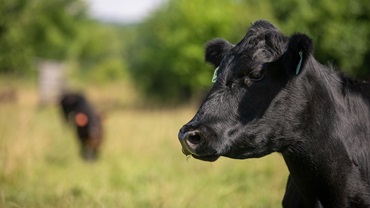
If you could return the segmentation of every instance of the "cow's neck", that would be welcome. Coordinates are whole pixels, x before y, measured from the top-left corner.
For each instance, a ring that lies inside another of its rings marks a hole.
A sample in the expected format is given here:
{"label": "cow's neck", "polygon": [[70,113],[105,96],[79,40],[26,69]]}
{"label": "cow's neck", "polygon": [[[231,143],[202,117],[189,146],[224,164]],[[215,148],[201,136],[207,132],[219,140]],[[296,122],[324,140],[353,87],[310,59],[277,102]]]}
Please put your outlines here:
{"label": "cow's neck", "polygon": [[[357,139],[355,138],[345,138],[346,135],[351,136],[347,131],[356,131],[353,123],[345,123],[352,119],[356,120],[352,112],[347,111],[355,106],[337,91],[341,90],[339,77],[330,70],[325,71],[317,69],[307,68],[306,76],[301,78],[301,82],[293,87],[300,88],[299,92],[304,93],[304,96],[298,104],[302,105],[302,111],[294,118],[299,120],[301,125],[299,130],[289,135],[295,135],[299,138],[290,138],[294,143],[283,151],[282,153],[293,179],[300,188],[302,193],[310,201],[320,200],[324,205],[340,207],[349,205],[337,196],[342,196],[340,192],[347,192],[353,188],[352,185],[347,183],[348,177],[356,177],[361,178],[359,170],[354,166],[353,159],[348,150],[348,139]],[[311,60],[308,66],[318,64]],[[338,130],[344,127],[348,128],[345,130]],[[368,112],[363,112],[368,118]],[[361,130],[367,127],[360,127]],[[302,85],[301,83],[306,83],[306,85]]]}

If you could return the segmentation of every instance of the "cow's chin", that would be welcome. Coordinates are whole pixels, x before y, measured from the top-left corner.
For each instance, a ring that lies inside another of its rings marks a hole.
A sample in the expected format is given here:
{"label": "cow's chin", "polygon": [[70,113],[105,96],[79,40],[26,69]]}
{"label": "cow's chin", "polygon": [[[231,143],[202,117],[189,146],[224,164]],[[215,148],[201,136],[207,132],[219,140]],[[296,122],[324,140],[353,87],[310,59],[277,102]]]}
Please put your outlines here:
{"label": "cow's chin", "polygon": [[217,160],[220,156],[214,155],[207,155],[203,156],[197,155],[192,155],[192,157],[194,157],[196,159],[204,161],[213,162]]}
{"label": "cow's chin", "polygon": [[250,149],[247,151],[243,151],[229,152],[222,155],[222,156],[227,157],[233,159],[245,159],[256,158],[260,158],[270,154],[271,153],[273,152],[269,151],[266,151],[255,149]]}

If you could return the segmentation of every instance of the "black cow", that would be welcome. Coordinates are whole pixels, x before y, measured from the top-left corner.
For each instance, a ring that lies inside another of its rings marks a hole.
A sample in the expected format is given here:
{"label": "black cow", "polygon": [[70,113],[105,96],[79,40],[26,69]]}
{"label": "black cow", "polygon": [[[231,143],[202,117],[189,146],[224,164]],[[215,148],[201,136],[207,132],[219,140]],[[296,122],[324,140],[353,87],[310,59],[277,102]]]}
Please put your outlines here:
{"label": "black cow", "polygon": [[258,158],[274,152],[281,153],[290,172],[283,203],[283,207],[370,207],[370,85],[363,81],[357,81],[317,62],[313,56],[313,44],[310,38],[304,34],[296,33],[289,37],[285,36],[274,26],[266,21],[256,21],[249,29],[245,37],[238,44],[233,45],[222,39],[212,40],[206,45],[205,60],[218,67],[216,81],[194,118],[180,129],[178,136],[185,154],[201,160],[214,161],[223,156],[237,159]]}
{"label": "black cow", "polygon": [[94,111],[92,107],[87,101],[83,95],[78,93],[65,93],[62,97],[60,101],[60,105],[65,119],[69,122],[76,128],[79,141],[81,145],[81,154],[84,159],[88,160],[92,160],[96,159],[98,151],[102,141],[103,132],[102,125],[101,116]]}

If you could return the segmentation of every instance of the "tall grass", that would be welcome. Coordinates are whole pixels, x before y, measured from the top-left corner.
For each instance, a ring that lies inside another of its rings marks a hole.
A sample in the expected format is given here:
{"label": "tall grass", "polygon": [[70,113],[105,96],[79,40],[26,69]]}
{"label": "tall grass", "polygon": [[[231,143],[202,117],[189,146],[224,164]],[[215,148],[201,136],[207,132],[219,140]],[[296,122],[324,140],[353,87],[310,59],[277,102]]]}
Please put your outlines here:
{"label": "tall grass", "polygon": [[191,118],[196,109],[192,107],[186,107],[167,109],[149,109],[137,107],[139,100],[132,89],[120,84],[113,84],[109,86],[91,88],[87,93],[90,99],[100,110],[104,111],[105,138],[99,160],[93,163],[87,163],[81,160],[78,154],[78,144],[72,129],[62,122],[58,107],[54,106],[39,108],[38,103],[37,87],[18,87],[18,102],[0,104],[0,207],[25,207],[29,208],[52,207],[66,207],[169,207],[280,207],[287,176],[287,170],[281,157],[274,154],[261,159],[237,160],[222,158],[212,163],[199,161],[192,158],[187,159],[181,152],[181,148],[177,138],[178,129]]}

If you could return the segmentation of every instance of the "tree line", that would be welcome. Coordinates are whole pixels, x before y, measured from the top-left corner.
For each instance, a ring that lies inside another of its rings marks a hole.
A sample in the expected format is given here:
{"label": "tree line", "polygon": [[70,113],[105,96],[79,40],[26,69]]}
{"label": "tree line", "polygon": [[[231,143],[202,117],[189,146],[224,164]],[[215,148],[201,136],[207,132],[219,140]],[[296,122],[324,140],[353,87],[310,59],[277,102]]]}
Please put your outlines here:
{"label": "tree line", "polygon": [[3,0],[0,6],[0,73],[11,73],[26,74],[30,72],[37,58],[67,61],[72,68],[85,76],[94,78],[114,79],[128,73],[136,87],[148,97],[165,102],[180,102],[200,94],[210,86],[213,71],[212,67],[204,62],[204,44],[209,40],[216,37],[222,37],[236,44],[245,34],[250,24],[259,19],[267,19],[279,27],[282,32],[289,35],[295,32],[307,33],[315,42],[315,57],[322,63],[329,63],[356,77],[368,79],[370,74],[369,68],[370,64],[370,5],[367,0],[277,0],[169,0],[142,22],[135,25],[115,25],[98,22],[88,17],[86,3],[82,0],[35,0],[31,1],[15,0]]}

